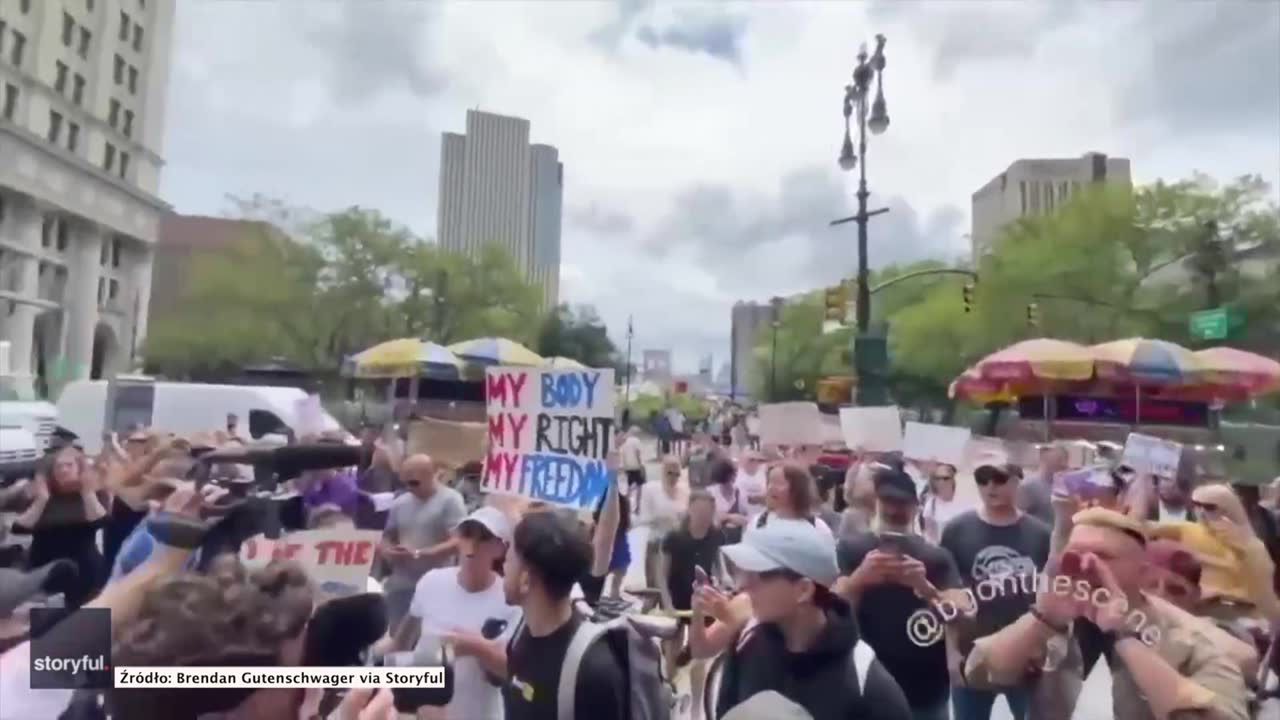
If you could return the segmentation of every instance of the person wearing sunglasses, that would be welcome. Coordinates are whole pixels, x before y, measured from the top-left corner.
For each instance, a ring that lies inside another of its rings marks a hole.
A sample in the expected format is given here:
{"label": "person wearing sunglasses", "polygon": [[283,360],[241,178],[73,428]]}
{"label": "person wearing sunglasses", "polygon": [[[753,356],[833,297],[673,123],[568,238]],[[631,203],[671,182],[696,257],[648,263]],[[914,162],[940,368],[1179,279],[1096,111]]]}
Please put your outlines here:
{"label": "person wearing sunglasses", "polygon": [[950,464],[940,463],[931,472],[928,487],[928,492],[920,512],[920,524],[925,536],[930,542],[937,543],[945,526],[954,518],[971,508],[968,504],[956,499],[956,467]]}
{"label": "person wearing sunglasses", "polygon": [[[1020,473],[1006,462],[992,462],[976,467],[974,475],[981,501],[979,508],[953,518],[942,532],[940,545],[950,552],[962,577],[975,597],[976,607],[972,621],[948,626],[946,631],[950,666],[956,669],[978,640],[999,631],[1025,613],[1035,599],[1035,577],[1048,561],[1051,538],[1050,528],[1042,521],[1021,511],[1017,503]],[[1029,697],[1027,683],[1022,683],[994,690],[967,686],[953,687],[952,700],[955,720],[989,720],[996,696],[1003,693],[1014,717],[1020,720],[1026,716]]]}

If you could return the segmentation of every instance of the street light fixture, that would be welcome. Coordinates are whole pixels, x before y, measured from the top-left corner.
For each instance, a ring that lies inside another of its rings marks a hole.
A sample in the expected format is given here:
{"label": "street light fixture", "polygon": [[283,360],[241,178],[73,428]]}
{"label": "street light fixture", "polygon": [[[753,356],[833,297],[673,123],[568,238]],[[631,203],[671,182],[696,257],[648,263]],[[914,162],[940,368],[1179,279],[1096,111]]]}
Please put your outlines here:
{"label": "street light fixture", "polygon": [[[834,221],[833,225],[852,221],[858,225],[857,239],[858,267],[856,297],[856,329],[854,356],[859,378],[859,404],[883,404],[879,384],[871,381],[871,365],[883,365],[871,357],[884,355],[884,338],[868,339],[870,320],[870,300],[867,225],[870,217],[886,212],[888,208],[867,211],[869,195],[866,174],[867,132],[878,135],[886,131],[890,123],[883,91],[883,72],[886,66],[884,51],[886,36],[877,34],[874,53],[868,54],[865,44],[859,51],[852,84],[846,86],[842,106],[845,128],[838,164],[846,172],[858,169],[860,173],[857,194],[858,209],[856,216]],[[851,119],[856,121],[858,144],[855,152],[851,130]],[[875,85],[875,99],[870,98],[873,81]],[[857,348],[865,343],[864,352]]]}
{"label": "street light fixture", "polygon": [[770,402],[774,402],[777,400],[776,391],[776,363],[777,335],[780,324],[780,314],[783,301],[780,297],[773,297],[770,302],[771,306],[771,318],[772,338],[771,343],[769,397]]}

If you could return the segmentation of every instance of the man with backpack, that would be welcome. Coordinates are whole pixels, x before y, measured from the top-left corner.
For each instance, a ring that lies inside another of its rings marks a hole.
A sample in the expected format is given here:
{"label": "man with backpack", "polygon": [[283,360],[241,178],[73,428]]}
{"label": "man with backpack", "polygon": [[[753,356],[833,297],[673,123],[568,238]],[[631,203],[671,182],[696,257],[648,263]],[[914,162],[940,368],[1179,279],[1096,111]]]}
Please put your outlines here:
{"label": "man with backpack", "polygon": [[[816,720],[911,720],[912,713],[900,687],[877,659],[870,646],[861,641],[851,608],[830,590],[839,575],[833,538],[805,521],[779,519],[745,536],[743,542],[723,548],[724,557],[737,569],[739,585],[749,597],[754,616],[726,651],[715,716],[724,717],[731,709],[761,692],[774,691],[804,708]],[[695,610],[708,596],[695,599]]]}
{"label": "man with backpack", "polygon": [[[579,527],[556,513],[531,513],[524,516],[515,529],[504,567],[504,592],[508,603],[523,608],[523,623],[514,635],[507,649],[507,678],[502,692],[506,720],[570,720],[594,718],[630,719],[627,676],[620,652],[605,638],[585,635],[597,628],[574,613],[570,593],[575,583],[590,571],[593,549]],[[606,641],[585,643],[589,638]]]}

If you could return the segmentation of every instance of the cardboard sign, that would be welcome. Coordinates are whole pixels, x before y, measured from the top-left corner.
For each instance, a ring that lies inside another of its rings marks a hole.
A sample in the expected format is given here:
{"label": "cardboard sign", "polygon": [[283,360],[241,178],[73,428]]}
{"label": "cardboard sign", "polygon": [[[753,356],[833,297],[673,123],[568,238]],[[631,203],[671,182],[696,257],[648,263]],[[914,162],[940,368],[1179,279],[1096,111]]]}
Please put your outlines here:
{"label": "cardboard sign", "polygon": [[366,592],[367,582],[381,535],[380,531],[346,528],[334,528],[295,532],[274,540],[258,535],[243,542],[240,551],[240,561],[249,569],[264,567],[273,560],[280,559],[294,560],[302,565],[322,595],[328,597],[339,597]]}
{"label": "cardboard sign", "polygon": [[778,446],[817,445],[822,443],[825,435],[819,410],[815,402],[787,402],[761,405],[758,410],[759,418],[759,434],[761,445]]}
{"label": "cardboard sign", "polygon": [[468,463],[483,460],[486,429],[485,423],[456,421],[425,417],[410,421],[406,446],[407,455],[426,454],[443,467],[456,469]]}
{"label": "cardboard sign", "polygon": [[485,492],[516,495],[577,509],[594,509],[614,480],[615,472],[609,469],[607,459],[615,444],[614,377],[613,369],[567,369],[496,367],[486,369],[485,393],[488,424],[488,447],[480,489]]}
{"label": "cardboard sign", "polygon": [[851,450],[869,452],[895,452],[903,449],[903,432],[900,409],[896,406],[884,406],[882,407],[863,407],[841,408],[839,413],[841,428],[846,444]]}
{"label": "cardboard sign", "polygon": [[1140,474],[1162,477],[1176,477],[1182,453],[1182,445],[1176,442],[1137,433],[1129,433],[1120,462],[1132,468]]}
{"label": "cardboard sign", "polygon": [[971,434],[968,428],[963,428],[914,422],[906,422],[903,441],[903,454],[906,459],[920,461],[930,461],[948,464],[959,469],[963,465]]}

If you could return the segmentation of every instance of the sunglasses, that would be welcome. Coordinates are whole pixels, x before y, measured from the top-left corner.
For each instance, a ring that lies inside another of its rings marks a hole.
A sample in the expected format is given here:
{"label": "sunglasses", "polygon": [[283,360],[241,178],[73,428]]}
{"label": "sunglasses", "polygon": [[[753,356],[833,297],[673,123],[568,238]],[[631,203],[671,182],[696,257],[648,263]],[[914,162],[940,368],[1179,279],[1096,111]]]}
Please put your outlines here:
{"label": "sunglasses", "polygon": [[791,582],[795,582],[804,578],[801,575],[785,568],[778,568],[776,569],[753,573],[762,581],[785,580]]}
{"label": "sunglasses", "polygon": [[975,481],[977,485],[984,486],[991,484],[998,486],[1003,486],[1011,479],[1007,475],[992,473],[993,474],[982,473],[975,475]]}
{"label": "sunglasses", "polygon": [[954,482],[955,478],[953,475],[939,475],[932,478],[936,481]]}

